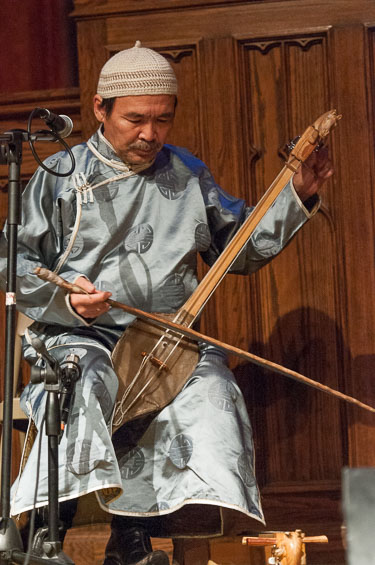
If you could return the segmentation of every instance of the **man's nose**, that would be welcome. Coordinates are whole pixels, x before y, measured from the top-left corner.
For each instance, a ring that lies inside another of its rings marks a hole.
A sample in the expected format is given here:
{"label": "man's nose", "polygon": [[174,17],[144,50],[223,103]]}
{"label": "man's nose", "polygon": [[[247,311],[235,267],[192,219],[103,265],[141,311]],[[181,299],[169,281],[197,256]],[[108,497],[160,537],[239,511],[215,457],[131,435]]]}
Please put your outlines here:
{"label": "man's nose", "polygon": [[155,140],[156,136],[156,130],[153,123],[151,122],[146,122],[142,127],[141,131],[139,135],[140,139],[142,139],[146,141],[151,141]]}

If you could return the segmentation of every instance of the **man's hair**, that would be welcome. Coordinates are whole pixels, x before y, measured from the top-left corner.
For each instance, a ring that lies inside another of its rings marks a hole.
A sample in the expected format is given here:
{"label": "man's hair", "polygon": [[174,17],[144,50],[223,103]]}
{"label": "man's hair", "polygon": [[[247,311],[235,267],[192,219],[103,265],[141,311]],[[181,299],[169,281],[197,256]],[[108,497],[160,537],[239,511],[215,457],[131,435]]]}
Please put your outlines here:
{"label": "man's hair", "polygon": [[110,98],[102,98],[102,100],[100,104],[100,108],[103,108],[105,111],[106,117],[109,118],[113,110],[114,105],[116,98],[117,97],[112,97]]}
{"label": "man's hair", "polygon": [[[105,110],[106,118],[110,117],[113,110],[115,101],[117,97],[113,97],[109,98],[102,98],[102,100],[99,107]],[[177,103],[177,95],[175,98],[175,104],[174,108],[176,111]]]}

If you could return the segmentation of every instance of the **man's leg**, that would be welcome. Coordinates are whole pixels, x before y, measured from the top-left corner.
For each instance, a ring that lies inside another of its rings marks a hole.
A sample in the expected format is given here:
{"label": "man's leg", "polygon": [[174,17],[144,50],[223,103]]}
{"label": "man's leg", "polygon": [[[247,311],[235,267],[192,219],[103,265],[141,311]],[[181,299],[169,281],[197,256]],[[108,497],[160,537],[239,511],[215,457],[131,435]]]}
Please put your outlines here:
{"label": "man's leg", "polygon": [[153,551],[152,548],[150,536],[155,518],[140,518],[140,519],[115,515],[112,520],[111,529],[111,535],[106,548],[104,565],[169,565],[169,560],[167,554],[163,551],[159,550]]}

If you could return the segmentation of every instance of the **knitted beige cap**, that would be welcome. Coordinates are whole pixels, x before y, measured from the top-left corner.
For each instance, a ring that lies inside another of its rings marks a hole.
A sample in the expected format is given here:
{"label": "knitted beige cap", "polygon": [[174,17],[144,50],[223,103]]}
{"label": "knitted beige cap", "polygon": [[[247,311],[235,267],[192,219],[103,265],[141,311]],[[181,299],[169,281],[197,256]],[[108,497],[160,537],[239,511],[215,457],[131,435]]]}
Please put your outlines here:
{"label": "knitted beige cap", "polygon": [[142,47],[140,41],[137,41],[134,47],[119,52],[109,59],[102,68],[100,75],[97,89],[97,93],[104,98],[138,95],[177,94],[177,81],[172,67],[164,56],[151,49]]}

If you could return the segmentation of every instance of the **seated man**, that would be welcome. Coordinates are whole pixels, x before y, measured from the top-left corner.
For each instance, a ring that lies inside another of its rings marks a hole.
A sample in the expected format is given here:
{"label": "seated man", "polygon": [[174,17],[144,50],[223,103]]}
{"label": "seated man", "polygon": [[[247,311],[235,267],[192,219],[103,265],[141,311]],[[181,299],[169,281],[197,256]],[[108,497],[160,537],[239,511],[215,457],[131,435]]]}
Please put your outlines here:
{"label": "seated man", "polygon": [[[39,167],[23,194],[23,224],[19,231],[18,308],[34,321],[24,339],[24,356],[33,364],[37,358],[32,339],[42,338],[52,356],[62,363],[73,353],[78,357],[83,377],[77,382],[66,428],[59,446],[59,494],[62,510],[66,502],[95,491],[100,508],[113,515],[111,536],[106,551],[105,565],[168,565],[166,553],[152,550],[150,536],[206,536],[224,533],[224,516],[240,512],[262,526],[264,519],[254,471],[254,450],[252,432],[244,400],[221,350],[201,342],[198,364],[177,397],[162,410],[125,424],[112,436],[111,425],[119,382],[111,361],[112,349],[134,317],[122,310],[109,307],[108,297],[148,312],[176,313],[197,288],[196,253],[211,266],[252,210],[243,201],[228,194],[217,185],[207,167],[187,150],[164,143],[175,118],[177,82],[172,68],[164,57],[138,43],[114,56],[102,67],[93,109],[101,127],[88,141],[73,148],[77,168],[71,177],[56,178]],[[310,157],[309,168],[294,175],[260,222],[231,269],[236,273],[251,274],[275,257],[318,208],[317,190],[332,171],[325,149]],[[26,413],[31,416],[42,437],[40,461],[36,440],[22,472],[12,489],[12,515],[33,508],[35,470],[40,466],[36,505],[42,507],[48,504],[47,439],[43,430],[46,394],[43,384],[29,384],[23,393],[22,404]],[[80,285],[89,294],[69,293],[32,275],[36,266],[45,267]],[[45,161],[48,167],[65,172],[70,166],[68,153],[60,152]],[[1,238],[1,282],[4,289],[6,265],[6,233]]]}

